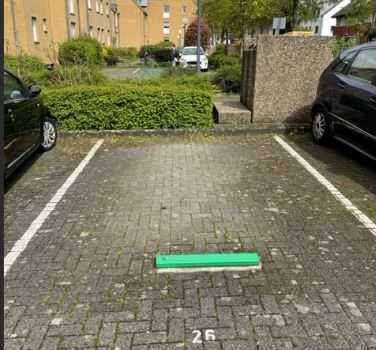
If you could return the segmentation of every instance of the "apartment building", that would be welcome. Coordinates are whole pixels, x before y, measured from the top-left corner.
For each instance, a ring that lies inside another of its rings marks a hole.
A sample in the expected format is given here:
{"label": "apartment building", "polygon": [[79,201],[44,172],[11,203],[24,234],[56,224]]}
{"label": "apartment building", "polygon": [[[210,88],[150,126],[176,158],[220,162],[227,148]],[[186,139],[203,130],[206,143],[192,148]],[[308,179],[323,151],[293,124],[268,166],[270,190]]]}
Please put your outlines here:
{"label": "apartment building", "polygon": [[141,7],[137,0],[118,0],[118,7],[120,14],[120,29],[122,33],[120,37],[120,47],[132,47],[139,48],[147,43],[147,33],[148,15],[142,6]]}
{"label": "apartment building", "polygon": [[14,55],[24,53],[38,56],[47,63],[56,62],[58,44],[68,39],[84,35],[89,35],[96,38],[106,46],[120,46],[119,13],[116,0],[4,0],[4,49],[6,54]]}
{"label": "apartment building", "polygon": [[141,6],[147,14],[146,44],[155,44],[164,41],[170,41],[174,43],[178,46],[183,46],[184,42],[185,34],[189,24],[195,19],[197,10],[197,0],[139,0]]}

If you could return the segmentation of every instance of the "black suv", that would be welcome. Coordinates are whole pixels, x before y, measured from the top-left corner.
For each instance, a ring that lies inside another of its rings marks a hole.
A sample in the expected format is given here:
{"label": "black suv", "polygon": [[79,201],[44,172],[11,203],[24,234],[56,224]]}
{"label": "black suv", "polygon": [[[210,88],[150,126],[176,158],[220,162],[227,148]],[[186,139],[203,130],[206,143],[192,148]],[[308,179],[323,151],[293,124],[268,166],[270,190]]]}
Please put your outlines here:
{"label": "black suv", "polygon": [[376,161],[376,41],[344,51],[324,72],[321,77],[316,100],[312,110],[312,132],[314,141],[321,144],[326,142],[331,137],[344,143]]}
{"label": "black suv", "polygon": [[50,114],[47,108],[43,104],[40,94],[41,90],[39,87],[35,86],[26,87],[23,82],[14,75],[8,71],[4,69],[4,145],[5,167],[5,178],[31,154],[39,148],[45,151],[52,149],[55,146],[57,138],[56,121]]}

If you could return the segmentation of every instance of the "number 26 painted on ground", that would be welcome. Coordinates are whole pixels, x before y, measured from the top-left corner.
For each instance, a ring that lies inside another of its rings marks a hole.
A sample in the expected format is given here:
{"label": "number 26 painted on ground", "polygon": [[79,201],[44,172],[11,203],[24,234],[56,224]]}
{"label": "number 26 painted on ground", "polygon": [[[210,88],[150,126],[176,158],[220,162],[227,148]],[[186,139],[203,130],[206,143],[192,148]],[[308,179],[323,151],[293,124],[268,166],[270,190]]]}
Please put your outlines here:
{"label": "number 26 painted on ground", "polygon": [[[194,336],[195,336],[192,342],[192,343],[196,344],[201,343],[203,342],[202,337],[202,332],[199,330],[195,330],[192,332]],[[215,341],[215,331],[213,330],[205,330],[204,335],[204,340],[207,341]]]}

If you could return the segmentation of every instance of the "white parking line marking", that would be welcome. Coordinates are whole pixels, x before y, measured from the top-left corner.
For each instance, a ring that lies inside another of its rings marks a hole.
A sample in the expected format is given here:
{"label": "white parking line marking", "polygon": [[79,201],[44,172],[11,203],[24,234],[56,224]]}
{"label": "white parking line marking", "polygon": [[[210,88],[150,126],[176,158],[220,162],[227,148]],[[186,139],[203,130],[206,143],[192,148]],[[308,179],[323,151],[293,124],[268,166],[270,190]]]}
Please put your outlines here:
{"label": "white parking line marking", "polygon": [[141,69],[142,68],[138,68],[131,73],[134,75],[136,75]]}
{"label": "white parking line marking", "polygon": [[360,210],[347,198],[329,181],[322,175],[301,156],[286,142],[282,138],[278,136],[274,136],[274,139],[293,157],[317,180],[348,210],[356,217],[359,222],[363,224],[365,228],[367,228],[376,238],[376,224],[366,215]]}
{"label": "white parking line marking", "polygon": [[57,191],[50,201],[46,205],[38,216],[31,224],[27,230],[22,237],[18,240],[16,242],[10,251],[6,256],[4,260],[4,276],[5,276],[20,254],[24,251],[31,240],[55,208],[66,192],[75,181],[80,174],[93,157],[105,140],[101,139],[93,146],[89,152],[76,168],[73,172],[64,183]]}

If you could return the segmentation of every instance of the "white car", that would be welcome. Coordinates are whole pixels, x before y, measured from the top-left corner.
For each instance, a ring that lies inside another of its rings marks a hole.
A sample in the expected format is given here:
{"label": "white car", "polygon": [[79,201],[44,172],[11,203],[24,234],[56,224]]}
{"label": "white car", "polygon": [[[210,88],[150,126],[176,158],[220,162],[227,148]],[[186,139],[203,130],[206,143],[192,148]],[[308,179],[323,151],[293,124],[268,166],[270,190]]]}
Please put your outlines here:
{"label": "white car", "polygon": [[[192,67],[196,67],[197,63],[197,47],[190,46],[192,47],[184,47],[180,54],[179,60],[179,64],[184,68]],[[200,67],[201,71],[207,71],[208,69],[208,58],[203,49],[201,47],[200,52]]]}

